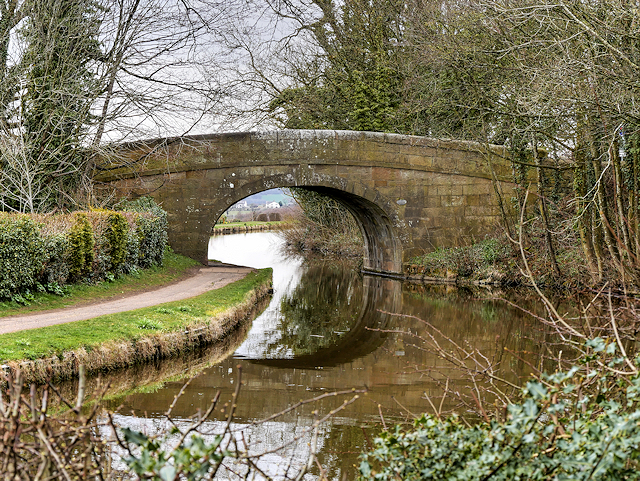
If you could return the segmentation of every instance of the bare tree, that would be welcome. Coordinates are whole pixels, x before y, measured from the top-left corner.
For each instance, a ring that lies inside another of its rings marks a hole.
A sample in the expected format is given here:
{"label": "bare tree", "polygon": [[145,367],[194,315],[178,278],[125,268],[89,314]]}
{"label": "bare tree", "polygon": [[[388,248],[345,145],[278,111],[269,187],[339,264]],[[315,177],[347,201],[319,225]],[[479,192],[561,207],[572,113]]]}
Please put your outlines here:
{"label": "bare tree", "polygon": [[[0,96],[3,101],[3,136],[13,152],[18,145],[31,150],[22,157],[21,171],[30,171],[23,179],[30,178],[41,187],[25,205],[18,201],[25,193],[5,192],[5,210],[38,211],[92,201],[91,176],[96,156],[106,141],[129,140],[152,136],[179,136],[199,128],[210,128],[224,93],[216,71],[216,55],[221,34],[231,15],[237,15],[244,4],[241,0],[226,2],[210,0],[86,0],[75,2],[56,0],[8,0],[0,6],[0,56],[3,72]],[[15,158],[5,165],[5,175],[16,179]],[[4,191],[10,189],[15,183],[3,184]]]}

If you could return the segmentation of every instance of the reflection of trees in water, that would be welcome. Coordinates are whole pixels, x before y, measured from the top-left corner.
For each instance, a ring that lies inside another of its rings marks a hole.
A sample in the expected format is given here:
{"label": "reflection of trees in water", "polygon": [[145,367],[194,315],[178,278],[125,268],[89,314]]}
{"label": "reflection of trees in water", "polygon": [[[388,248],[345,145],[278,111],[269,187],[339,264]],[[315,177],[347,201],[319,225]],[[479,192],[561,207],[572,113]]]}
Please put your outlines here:
{"label": "reflection of trees in water", "polygon": [[559,340],[557,333],[542,323],[536,321],[529,313],[545,316],[545,311],[537,296],[532,296],[530,291],[496,291],[468,288],[454,288],[450,286],[407,284],[403,285],[405,314],[412,314],[427,321],[441,332],[444,337],[440,336],[439,341],[445,343],[450,339],[462,345],[471,345],[481,352],[499,368],[502,376],[518,384],[532,373],[531,365],[550,369],[554,368],[553,360],[560,350],[564,350],[564,356],[570,355],[573,350]]}
{"label": "reflection of trees in water", "polygon": [[308,354],[338,342],[340,337],[349,331],[358,318],[362,304],[363,291],[361,278],[356,269],[349,265],[333,261],[329,263],[313,263],[308,266],[297,287],[288,295],[284,296],[281,302],[281,319],[279,325],[281,338],[276,345],[269,346],[268,350],[274,349],[278,346],[291,349],[294,355]]}

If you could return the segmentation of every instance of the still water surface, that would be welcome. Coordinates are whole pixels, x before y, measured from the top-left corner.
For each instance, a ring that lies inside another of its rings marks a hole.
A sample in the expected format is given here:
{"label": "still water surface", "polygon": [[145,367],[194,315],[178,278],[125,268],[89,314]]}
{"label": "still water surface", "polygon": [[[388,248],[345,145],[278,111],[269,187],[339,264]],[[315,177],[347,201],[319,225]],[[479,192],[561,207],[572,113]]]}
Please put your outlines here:
{"label": "still water surface", "polygon": [[[123,372],[111,381],[122,386],[120,394],[115,396],[109,407],[122,406],[117,423],[160,433],[166,426],[162,416],[184,383],[183,374],[197,374],[177,402],[172,415],[184,420],[206,406],[219,389],[223,400],[230,400],[237,381],[237,365],[241,366],[243,384],[234,425],[247,428],[253,452],[264,452],[289,441],[289,449],[264,456],[262,468],[273,476],[283,476],[289,464],[306,463],[311,435],[307,432],[315,418],[314,409],[322,416],[338,406],[352,395],[329,397],[263,424],[252,424],[304,399],[339,390],[368,388],[368,393],[323,424],[318,434],[319,457],[331,479],[354,479],[359,456],[381,429],[381,414],[387,423],[404,422],[414,414],[431,411],[426,395],[439,405],[447,377],[449,390],[463,393],[468,382],[463,374],[419,340],[434,335],[445,349],[453,349],[453,342],[463,349],[480,351],[490,361],[500,363],[499,375],[516,383],[529,372],[525,360],[538,354],[551,334],[537,328],[521,311],[494,299],[486,292],[484,301],[466,291],[441,286],[431,287],[361,275],[353,264],[334,260],[310,262],[283,254],[281,239],[273,232],[215,236],[209,244],[209,257],[220,261],[259,268],[273,267],[274,295],[264,312],[220,345],[189,356]],[[214,418],[210,429],[218,428],[224,417]],[[444,407],[455,407],[451,395],[444,400]],[[510,352],[526,353],[512,356]]]}

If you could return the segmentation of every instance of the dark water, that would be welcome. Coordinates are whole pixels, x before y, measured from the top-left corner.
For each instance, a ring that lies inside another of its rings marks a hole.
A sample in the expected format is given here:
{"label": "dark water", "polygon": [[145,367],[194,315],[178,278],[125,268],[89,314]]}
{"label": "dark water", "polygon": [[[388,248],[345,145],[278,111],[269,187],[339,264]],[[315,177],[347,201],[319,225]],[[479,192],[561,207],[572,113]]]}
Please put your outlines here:
{"label": "dark water", "polygon": [[[519,310],[501,301],[488,299],[496,293],[475,293],[442,286],[431,287],[361,275],[353,265],[340,261],[308,262],[282,255],[277,234],[258,233],[212,237],[209,258],[242,265],[274,268],[274,297],[262,314],[220,345],[193,355],[127,371],[112,377],[115,388],[108,407],[122,406],[116,419],[119,424],[158,433],[167,427],[163,415],[188,376],[196,375],[172,409],[174,417],[185,420],[199,409],[203,411],[219,389],[225,402],[230,400],[238,379],[237,366],[241,366],[243,384],[233,426],[244,429],[253,453],[261,453],[290,442],[286,449],[263,456],[262,468],[273,476],[283,476],[288,465],[306,463],[312,437],[309,429],[317,415],[321,417],[350,398],[352,394],[327,397],[265,423],[256,423],[300,401],[336,391],[367,388],[368,393],[321,425],[317,439],[319,458],[332,479],[354,479],[359,456],[381,429],[381,414],[388,424],[409,421],[414,414],[432,411],[426,397],[445,409],[460,408],[455,396],[449,395],[441,402],[444,389],[467,397],[469,378],[463,371],[439,357],[432,343],[437,342],[445,353],[454,350],[479,351],[486,360],[485,366],[498,364],[496,374],[515,384],[530,373],[529,365],[545,347],[552,334],[543,331]],[[219,429],[225,417],[216,411],[209,429]],[[477,382],[487,381],[479,374]]]}

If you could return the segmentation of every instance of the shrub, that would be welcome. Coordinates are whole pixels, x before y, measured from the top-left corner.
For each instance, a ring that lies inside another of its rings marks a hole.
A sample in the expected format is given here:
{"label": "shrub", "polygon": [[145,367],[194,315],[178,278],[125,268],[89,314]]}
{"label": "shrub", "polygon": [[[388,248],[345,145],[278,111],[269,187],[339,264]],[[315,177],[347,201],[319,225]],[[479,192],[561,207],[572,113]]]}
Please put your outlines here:
{"label": "shrub", "polygon": [[125,262],[127,254],[128,237],[127,235],[129,227],[126,219],[121,213],[115,212],[110,212],[108,215],[108,221],[109,225],[105,236],[109,244],[109,252],[112,269],[116,269]]}
{"label": "shrub", "polygon": [[70,273],[72,277],[79,278],[88,273],[92,269],[94,258],[94,248],[95,242],[93,234],[93,230],[86,213],[78,211],[75,215],[75,222],[69,233],[70,251],[69,261],[70,267]]}
{"label": "shrub", "polygon": [[0,297],[8,298],[19,292],[34,288],[38,281],[39,276],[47,259],[46,247],[39,233],[39,225],[26,215],[1,215],[0,220]]}
{"label": "shrub", "polygon": [[139,239],[139,265],[145,268],[154,265],[162,265],[164,257],[164,252],[167,244],[166,223],[166,215],[162,218],[141,215],[137,220],[138,227],[137,231]]}
{"label": "shrub", "polygon": [[127,253],[125,261],[121,269],[123,273],[129,273],[135,270],[139,264],[140,254],[140,239],[136,228],[127,231]]}
{"label": "shrub", "polygon": [[51,288],[56,292],[61,285],[65,284],[70,275],[70,265],[68,257],[71,244],[69,238],[63,234],[52,234],[43,238],[47,259],[44,264],[40,282],[45,285],[58,286]]}
{"label": "shrub", "polygon": [[157,205],[153,199],[149,197],[142,197],[133,201],[125,201],[120,204],[123,211],[138,213],[136,220],[139,243],[139,255],[138,264],[142,267],[149,267],[153,265],[162,265],[167,241],[167,213]]}
{"label": "shrub", "polygon": [[[399,426],[375,439],[375,449],[363,456],[360,472],[363,479],[402,480],[509,480],[518,479],[537,480],[638,479],[640,435],[640,375],[636,372],[628,381],[613,375],[623,364],[622,357],[614,357],[616,345],[598,338],[586,342],[595,354],[584,360],[605,366],[610,369],[597,370],[574,367],[567,371],[542,376],[541,380],[528,382],[520,403],[508,405],[506,420],[479,423],[470,427],[455,416],[444,420],[425,415],[416,421],[412,429],[404,430]],[[590,383],[595,395],[583,391]]]}

